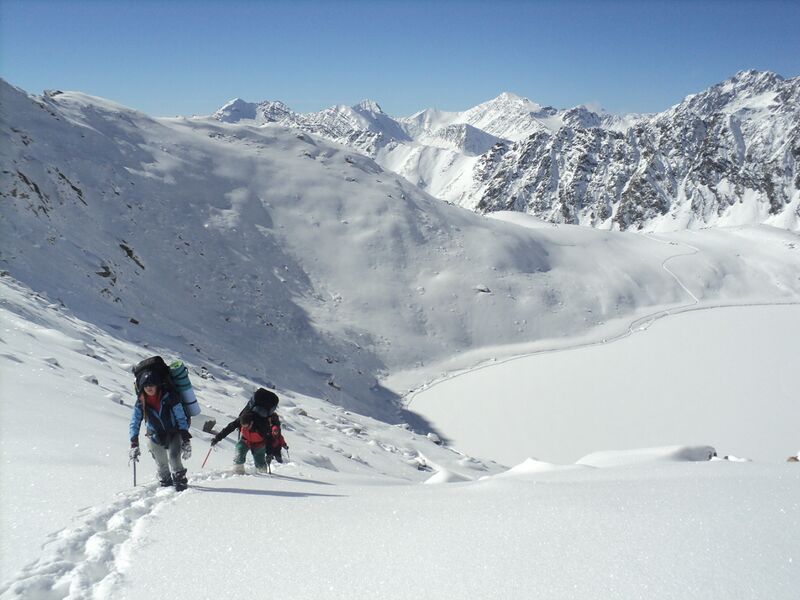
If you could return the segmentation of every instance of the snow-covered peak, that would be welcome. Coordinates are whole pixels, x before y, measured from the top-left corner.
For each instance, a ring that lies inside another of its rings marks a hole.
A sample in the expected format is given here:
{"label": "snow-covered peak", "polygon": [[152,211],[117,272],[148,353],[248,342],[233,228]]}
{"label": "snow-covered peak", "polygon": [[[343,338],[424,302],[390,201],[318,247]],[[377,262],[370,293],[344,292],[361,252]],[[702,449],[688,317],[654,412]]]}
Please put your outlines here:
{"label": "snow-covered peak", "polygon": [[666,113],[671,114],[683,111],[691,111],[701,116],[708,117],[717,112],[725,112],[729,113],[744,109],[761,111],[774,103],[777,94],[784,92],[797,96],[800,78],[787,80],[774,72],[749,70],[739,72],[734,76],[699,93],[687,96],[682,102],[674,106]]}
{"label": "snow-covered peak", "polygon": [[495,98],[495,101],[506,102],[528,102],[528,100],[518,95],[511,92],[503,92]]}
{"label": "snow-covered peak", "polygon": [[370,113],[375,115],[380,114],[385,114],[379,104],[372,100],[367,99],[363,100],[353,107],[356,111]]}
{"label": "snow-covered peak", "polygon": [[493,99],[486,102],[479,106],[505,107],[512,106],[520,107],[531,112],[535,112],[541,109],[541,105],[524,97],[511,92],[503,92]]}
{"label": "snow-covered peak", "polygon": [[266,101],[259,104],[257,108],[257,121],[262,124],[265,123],[280,123],[288,126],[294,122],[295,118],[295,113],[286,105],[282,102],[278,101]]}
{"label": "snow-covered peak", "polygon": [[461,113],[444,111],[434,108],[428,108],[407,117],[398,120],[413,139],[424,132],[434,132],[442,127],[446,127],[456,121],[458,117]]}
{"label": "snow-covered peak", "polygon": [[250,123],[257,125],[276,122],[288,125],[292,123],[294,113],[281,101],[265,101],[258,103],[251,103],[237,98],[227,103],[212,114],[212,118],[225,123]]}
{"label": "snow-covered peak", "polygon": [[235,123],[244,120],[254,120],[256,117],[256,104],[248,102],[240,98],[235,98],[224,105],[219,109],[213,113],[212,117],[222,122]]}
{"label": "snow-covered peak", "polygon": [[772,87],[784,81],[784,77],[776,73],[770,71],[748,70],[738,71],[733,77],[720,84],[724,87],[731,86],[738,90],[746,89],[750,89],[759,94],[765,87]]}
{"label": "snow-covered peak", "polygon": [[584,106],[580,105],[566,111],[563,115],[563,125],[575,128],[580,128],[584,129],[602,126],[603,120],[600,115]]}
{"label": "snow-covered peak", "polygon": [[474,126],[500,138],[514,140],[522,139],[543,128],[542,124],[535,118],[535,113],[543,109],[541,105],[515,94],[504,92],[495,98],[480,104],[460,114],[454,122],[463,122]]}
{"label": "snow-covered peak", "polygon": [[455,125],[468,125],[498,139],[515,140],[522,139],[537,131],[560,127],[562,123],[544,123],[556,111],[542,106],[523,97],[509,92],[504,92],[496,97],[464,111],[456,112],[441,111],[435,108],[429,108],[399,120],[411,137],[415,139],[439,135],[437,132]]}

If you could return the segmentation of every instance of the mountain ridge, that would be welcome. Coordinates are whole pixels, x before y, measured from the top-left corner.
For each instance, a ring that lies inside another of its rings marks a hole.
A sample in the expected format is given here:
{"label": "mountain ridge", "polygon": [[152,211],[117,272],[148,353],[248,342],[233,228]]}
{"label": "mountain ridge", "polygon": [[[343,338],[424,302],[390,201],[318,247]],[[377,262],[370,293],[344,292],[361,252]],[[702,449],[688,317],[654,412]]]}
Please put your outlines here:
{"label": "mountain ridge", "polygon": [[652,114],[613,115],[579,106],[567,109],[545,107],[508,91],[465,111],[451,113],[429,108],[398,120],[381,113],[358,112],[358,105],[303,114],[291,113],[272,120],[255,118],[254,124],[275,123],[313,133],[348,146],[372,158],[440,199],[480,212],[515,209],[557,223],[580,224],[606,229],[673,230],[711,226],[766,223],[796,231],[800,228],[800,78],[787,79],[767,71],[747,70],[684,99],[663,112]]}

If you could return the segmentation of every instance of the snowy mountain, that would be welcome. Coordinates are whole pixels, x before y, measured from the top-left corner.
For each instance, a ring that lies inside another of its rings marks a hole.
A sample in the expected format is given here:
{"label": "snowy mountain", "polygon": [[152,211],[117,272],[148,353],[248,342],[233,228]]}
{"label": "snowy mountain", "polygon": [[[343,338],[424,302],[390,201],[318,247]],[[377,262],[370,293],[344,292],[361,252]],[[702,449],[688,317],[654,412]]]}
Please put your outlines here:
{"label": "snowy mountain", "polygon": [[[633,598],[669,600],[752,597],[792,600],[798,587],[796,541],[800,535],[800,470],[782,457],[796,451],[796,379],[791,358],[800,324],[800,237],[796,231],[760,225],[653,234],[553,224],[519,212],[475,213],[440,201],[363,154],[325,138],[354,131],[430,188],[458,184],[472,157],[458,145],[488,143],[476,125],[429,114],[413,137],[442,132],[440,147],[402,140],[374,103],[332,109],[318,119],[316,133],[299,130],[286,106],[231,103],[217,119],[159,119],[77,91],[32,95],[0,81],[0,493],[0,596],[1,600],[192,598],[252,596],[254,573],[266,573],[269,594],[281,598]],[[186,360],[203,412],[193,422],[188,491],[156,487],[151,457],[143,455],[135,488],[128,456],[132,364],[153,353]],[[215,420],[215,431],[234,419],[256,385],[277,390],[290,455],[269,474],[232,475],[233,436],[211,450],[204,422]],[[721,454],[752,448],[768,454],[774,464],[713,455],[719,441]],[[677,314],[699,338],[676,330],[665,344],[658,330]],[[501,165],[512,142],[494,142],[488,153]],[[734,320],[703,319],[733,305]],[[527,457],[504,465],[495,457],[513,454]],[[695,364],[680,369],[677,354]]]}
{"label": "snowy mountain", "polygon": [[234,112],[224,108],[214,115],[220,120],[259,124],[274,122],[311,132],[356,149],[439,198],[481,212],[512,210],[526,212],[553,222],[587,225],[607,229],[641,229],[676,230],[706,226],[766,223],[794,230],[800,229],[800,78],[786,80],[770,72],[745,71],[658,114],[618,116],[595,112],[583,106],[566,109],[547,108],[509,92],[463,112],[443,112],[432,108],[395,121],[381,112],[374,103],[352,107],[337,107],[316,113],[302,114],[280,112],[280,117],[264,117],[253,104]]}
{"label": "snowy mountain", "polygon": [[765,222],[795,230],[800,228],[800,78],[784,80],[773,73],[744,72],[622,132],[599,127],[585,128],[564,127],[555,132],[544,132],[486,155],[477,170],[476,209],[487,211],[514,209],[532,213],[554,221],[622,229],[647,227],[671,230],[687,227]]}
{"label": "snowy mountain", "polygon": [[[413,370],[483,348],[571,336],[681,302],[686,293],[660,265],[675,249],[643,237],[576,228],[565,245],[563,232],[519,227],[442,203],[363,156],[308,134],[276,125],[257,128],[205,119],[156,119],[107,101],[73,92],[51,92],[37,98],[3,83],[0,110],[3,211],[0,232],[4,241],[0,263],[16,280],[74,311],[77,316],[133,342],[166,348],[213,368],[231,369],[258,382],[324,398],[371,416],[396,421],[400,390],[388,391],[381,382],[390,373]],[[705,284],[695,293],[705,301],[792,300],[798,291],[797,265],[780,254],[742,253],[733,261],[728,246],[706,252],[698,276]],[[361,110],[341,114],[378,117],[376,106],[364,104]]]}
{"label": "snowy mountain", "polygon": [[367,99],[354,106],[338,105],[316,113],[299,114],[292,111],[280,101],[267,101],[256,104],[234,99],[214,113],[211,117],[222,122],[256,125],[275,124],[285,127],[294,127],[337,142],[352,146],[370,156],[374,156],[381,147],[393,140],[410,141],[400,124],[384,113],[378,104]]}

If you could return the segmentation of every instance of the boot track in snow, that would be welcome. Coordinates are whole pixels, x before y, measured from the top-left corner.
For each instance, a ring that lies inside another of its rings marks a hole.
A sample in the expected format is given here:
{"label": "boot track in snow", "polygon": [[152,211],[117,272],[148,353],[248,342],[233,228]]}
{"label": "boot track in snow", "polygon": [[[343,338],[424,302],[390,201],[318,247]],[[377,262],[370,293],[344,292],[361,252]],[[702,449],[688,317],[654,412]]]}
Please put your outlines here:
{"label": "boot track in snow", "polygon": [[191,491],[191,484],[225,478],[230,474],[226,471],[195,475],[190,478],[190,487],[181,493],[172,488],[162,488],[155,482],[122,493],[109,505],[84,509],[77,518],[78,523],[53,534],[43,548],[43,556],[24,568],[11,580],[4,583],[0,591],[0,599],[51,600],[113,599],[115,589],[123,578],[122,572],[129,561],[130,546],[141,534],[141,529],[165,507]]}

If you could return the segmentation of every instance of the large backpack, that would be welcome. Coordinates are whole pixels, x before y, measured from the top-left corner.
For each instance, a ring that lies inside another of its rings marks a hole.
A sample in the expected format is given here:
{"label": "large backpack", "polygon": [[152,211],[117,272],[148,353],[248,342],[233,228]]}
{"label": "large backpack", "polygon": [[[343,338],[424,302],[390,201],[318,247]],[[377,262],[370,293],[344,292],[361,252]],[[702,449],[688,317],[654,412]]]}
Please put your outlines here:
{"label": "large backpack", "polygon": [[135,388],[138,396],[141,392],[138,386],[138,381],[141,374],[146,371],[150,371],[156,374],[168,391],[178,396],[188,417],[197,416],[201,411],[200,407],[188,376],[188,370],[181,360],[174,361],[168,366],[161,356],[153,356],[143,360],[133,367],[133,371],[135,378]]}
{"label": "large backpack", "polygon": [[239,419],[248,414],[261,434],[265,439],[269,440],[271,436],[272,417],[277,417],[275,410],[279,402],[279,397],[273,392],[259,387],[239,414]]}

